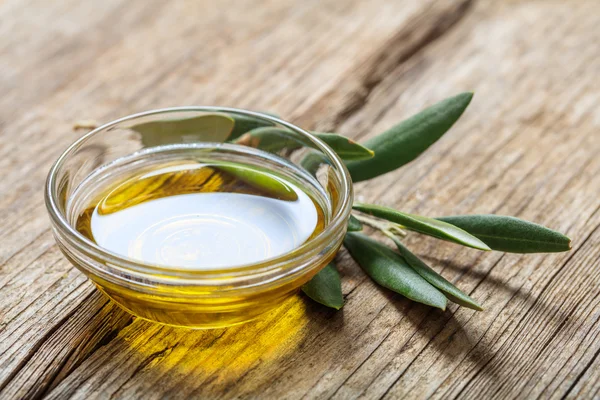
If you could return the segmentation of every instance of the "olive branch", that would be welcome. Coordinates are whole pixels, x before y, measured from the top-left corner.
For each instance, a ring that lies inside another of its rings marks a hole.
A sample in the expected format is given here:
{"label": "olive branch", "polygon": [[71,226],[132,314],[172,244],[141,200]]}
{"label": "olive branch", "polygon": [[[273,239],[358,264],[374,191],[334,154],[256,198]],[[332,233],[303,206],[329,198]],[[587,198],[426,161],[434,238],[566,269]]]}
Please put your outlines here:
{"label": "olive branch", "polygon": [[[350,218],[344,244],[353,258],[375,282],[414,301],[442,309],[446,308],[448,299],[462,306],[481,311],[482,307],[474,300],[436,272],[404,246],[401,240],[408,230],[483,251],[492,250],[517,253],[558,252],[569,251],[571,240],[562,234],[537,224],[509,216],[489,215],[468,215],[433,218],[405,213],[391,208],[371,204],[355,203],[353,209],[361,213]],[[372,158],[348,161],[347,165],[354,182],[367,180],[394,170],[415,159],[442,136],[460,117],[472,99],[472,93],[463,93],[440,102],[403,121],[377,136],[365,142],[364,146],[375,153]],[[302,288],[310,298],[328,307],[340,309],[343,305],[340,276],[334,264],[330,263]],[[391,239],[397,251],[359,232],[364,224],[378,230]]]}
{"label": "olive branch", "polygon": [[[537,224],[509,216],[491,215],[468,215],[433,218],[405,213],[385,206],[355,202],[353,208],[357,213],[349,217],[347,232],[343,242],[352,257],[375,282],[414,301],[445,310],[448,300],[475,310],[483,310],[478,303],[436,272],[404,246],[401,239],[410,231],[484,251],[492,250],[517,253],[560,252],[570,250],[571,239],[562,234]],[[361,144],[339,134],[315,132],[313,134],[327,144],[344,160],[354,182],[365,181],[398,169],[416,158],[446,133],[461,116],[471,101],[473,93],[463,93],[437,103]],[[275,153],[285,149],[289,152],[305,147],[314,147],[312,143],[265,120],[239,115],[211,114],[176,120],[153,121],[129,127],[141,134],[142,144],[147,147],[180,142],[211,141],[236,143]],[[340,309],[344,303],[339,272],[332,261],[301,288],[311,299],[328,307]],[[324,162],[322,154],[309,150],[300,164],[311,173]],[[386,235],[395,245],[395,250],[361,232],[364,224]]]}

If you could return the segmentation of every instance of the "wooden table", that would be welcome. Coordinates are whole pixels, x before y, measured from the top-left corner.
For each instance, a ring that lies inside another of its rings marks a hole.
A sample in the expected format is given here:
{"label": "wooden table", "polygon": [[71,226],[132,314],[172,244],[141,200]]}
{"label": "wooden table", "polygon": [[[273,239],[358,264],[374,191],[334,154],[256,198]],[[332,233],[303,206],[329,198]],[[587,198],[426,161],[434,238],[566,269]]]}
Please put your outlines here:
{"label": "wooden table", "polygon": [[[409,1],[370,0],[240,1],[82,1],[0,0],[0,208],[0,399],[17,398],[336,398],[590,398],[600,396],[600,5],[597,0]],[[422,157],[399,171],[356,186],[357,197],[425,215],[488,213],[515,215],[562,231],[574,239],[571,253],[527,256],[479,252],[412,234],[407,243],[449,279],[484,305],[484,313],[453,306],[443,312],[419,305],[374,285],[343,250],[338,257],[346,303],[343,311],[333,312],[298,296],[259,321],[232,329],[193,331],[163,327],[132,318],[108,301],[59,252],[52,237],[43,201],[43,184],[51,163],[83,130],[73,130],[74,121],[91,119],[103,122],[138,111],[174,105],[223,105],[273,111],[306,128],[335,131],[361,140],[377,133],[430,104],[464,90],[474,90],[475,98],[460,122]]]}

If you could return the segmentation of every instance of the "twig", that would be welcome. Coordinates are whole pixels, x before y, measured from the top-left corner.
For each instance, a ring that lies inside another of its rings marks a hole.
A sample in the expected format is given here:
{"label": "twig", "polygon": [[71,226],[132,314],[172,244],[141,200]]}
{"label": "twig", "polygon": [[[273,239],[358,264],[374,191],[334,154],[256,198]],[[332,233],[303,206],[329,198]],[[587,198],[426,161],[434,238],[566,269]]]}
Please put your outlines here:
{"label": "twig", "polygon": [[354,217],[361,222],[366,225],[381,231],[385,234],[387,232],[390,234],[405,237],[408,233],[402,229],[400,225],[386,221],[379,220],[368,217],[367,216],[354,214]]}

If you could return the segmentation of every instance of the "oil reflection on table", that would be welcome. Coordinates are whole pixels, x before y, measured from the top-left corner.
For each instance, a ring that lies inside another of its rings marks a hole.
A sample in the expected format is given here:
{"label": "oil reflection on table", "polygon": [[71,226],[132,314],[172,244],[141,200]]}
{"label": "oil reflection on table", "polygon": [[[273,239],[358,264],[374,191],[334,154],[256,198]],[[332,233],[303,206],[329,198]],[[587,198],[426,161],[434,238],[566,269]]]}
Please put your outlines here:
{"label": "oil reflection on table", "polygon": [[[309,317],[306,312],[306,302],[299,296],[293,296],[277,309],[253,322],[225,329],[205,330],[194,330],[164,326],[137,319],[115,338],[111,346],[117,352],[127,352],[131,357],[118,367],[123,369],[123,374],[131,375],[129,379],[123,383],[120,390],[127,391],[128,381],[137,381],[141,378],[148,380],[149,385],[157,380],[163,380],[165,386],[172,386],[173,394],[178,392],[182,385],[195,387],[198,393],[188,393],[188,395],[206,394],[204,390],[208,384],[212,390],[223,389],[238,382],[243,376],[257,366],[279,361],[295,351],[306,334]],[[115,365],[114,360],[109,364]]]}

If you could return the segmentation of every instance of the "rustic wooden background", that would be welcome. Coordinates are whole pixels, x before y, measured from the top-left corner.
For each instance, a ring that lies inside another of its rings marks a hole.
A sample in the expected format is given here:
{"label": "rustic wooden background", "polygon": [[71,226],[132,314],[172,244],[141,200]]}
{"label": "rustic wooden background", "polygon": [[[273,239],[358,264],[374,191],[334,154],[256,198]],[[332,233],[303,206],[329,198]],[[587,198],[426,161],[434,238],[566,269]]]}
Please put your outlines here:
{"label": "rustic wooden background", "polygon": [[[0,0],[0,306],[0,398],[294,398],[591,398],[600,396],[600,5],[599,0],[451,0],[390,0],[148,1]],[[73,131],[74,121],[92,119],[104,122],[141,110],[178,105],[222,105],[273,111],[306,128],[333,130],[360,139],[373,135],[427,105],[467,89],[476,92],[474,101],[458,124],[423,157],[397,172],[357,186],[357,197],[423,214],[492,213],[515,215],[559,230],[574,238],[571,253],[526,256],[478,252],[412,234],[408,244],[448,278],[483,304],[486,310],[478,313],[453,306],[444,312],[417,305],[374,285],[343,251],[339,257],[346,305],[342,312],[329,311],[298,296],[260,321],[231,329],[192,331],[164,327],[133,319],[110,303],[60,254],[52,238],[43,202],[43,183],[51,163],[82,131]]]}

